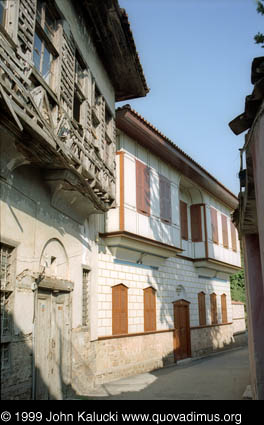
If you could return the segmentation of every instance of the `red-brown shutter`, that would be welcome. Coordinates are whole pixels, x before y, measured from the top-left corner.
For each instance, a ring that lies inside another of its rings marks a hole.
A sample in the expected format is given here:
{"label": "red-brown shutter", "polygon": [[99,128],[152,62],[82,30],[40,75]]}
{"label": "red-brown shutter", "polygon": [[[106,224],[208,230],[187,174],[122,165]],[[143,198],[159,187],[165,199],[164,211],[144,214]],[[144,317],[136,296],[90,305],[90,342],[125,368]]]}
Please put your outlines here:
{"label": "red-brown shutter", "polygon": [[210,212],[211,210],[211,215],[212,233],[212,239],[214,243],[218,244],[218,232],[217,215],[217,211],[213,208],[211,206]]}
{"label": "red-brown shutter", "polygon": [[144,331],[146,332],[151,331],[155,331],[156,329],[156,292],[153,288],[149,287],[144,290]]}
{"label": "red-brown shutter", "polygon": [[191,215],[191,227],[192,241],[195,242],[201,242],[202,240],[202,230],[201,211],[201,206],[199,205],[191,205],[190,209]]}
{"label": "red-brown shutter", "polygon": [[221,297],[221,303],[222,319],[222,323],[227,323],[227,309],[226,298],[226,294],[222,294]]}
{"label": "red-brown shutter", "polygon": [[199,322],[200,326],[202,326],[206,325],[206,311],[205,298],[205,294],[204,292],[200,292],[198,295],[198,299],[199,317]]}
{"label": "red-brown shutter", "polygon": [[128,333],[128,306],[127,289],[128,288],[121,284],[116,286],[112,287],[112,335],[124,334]]}
{"label": "red-brown shutter", "polygon": [[187,203],[180,201],[180,212],[181,230],[181,238],[185,240],[188,240],[188,224],[187,207]]}
{"label": "red-brown shutter", "polygon": [[165,221],[167,222],[171,222],[171,188],[170,181],[163,176],[159,175],[159,184],[160,204],[160,218]]}
{"label": "red-brown shutter", "polygon": [[216,297],[217,297],[215,293],[213,293],[210,295],[211,313],[211,324],[216,324],[218,323],[217,314],[217,301]]}
{"label": "red-brown shutter", "polygon": [[232,250],[236,252],[237,250],[237,246],[236,233],[236,229],[233,223],[231,221],[231,234],[232,246]]}
{"label": "red-brown shutter", "polygon": [[150,215],[150,177],[149,168],[145,165],[139,161],[136,161],[136,198],[137,208],[138,212],[143,213],[147,215]]}
{"label": "red-brown shutter", "polygon": [[223,242],[223,246],[226,248],[228,248],[228,236],[227,221],[227,217],[225,215],[221,214],[222,230]]}

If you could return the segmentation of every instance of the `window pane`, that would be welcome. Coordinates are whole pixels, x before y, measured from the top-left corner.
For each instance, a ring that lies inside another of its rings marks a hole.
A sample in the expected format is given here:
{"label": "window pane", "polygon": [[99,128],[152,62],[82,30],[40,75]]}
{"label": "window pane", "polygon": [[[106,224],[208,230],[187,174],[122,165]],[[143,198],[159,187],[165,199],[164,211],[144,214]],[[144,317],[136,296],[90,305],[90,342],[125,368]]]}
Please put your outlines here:
{"label": "window pane", "polygon": [[50,79],[50,72],[52,59],[52,55],[51,54],[46,47],[45,45],[44,48],[44,52],[42,70],[42,75],[46,82],[49,83]]}
{"label": "window pane", "polygon": [[36,33],[35,34],[34,40],[34,44],[33,61],[35,66],[38,71],[40,71],[40,67],[41,53],[41,49],[42,43],[40,39]]}

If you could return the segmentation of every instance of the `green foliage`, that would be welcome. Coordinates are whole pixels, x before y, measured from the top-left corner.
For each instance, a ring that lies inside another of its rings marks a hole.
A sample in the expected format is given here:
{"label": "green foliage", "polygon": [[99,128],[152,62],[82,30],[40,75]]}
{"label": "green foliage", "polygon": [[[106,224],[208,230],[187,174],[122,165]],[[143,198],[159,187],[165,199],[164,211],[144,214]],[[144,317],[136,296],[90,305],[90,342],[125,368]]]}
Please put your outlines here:
{"label": "green foliage", "polygon": [[[260,47],[264,48],[264,34],[263,34],[259,32],[255,35],[254,39],[256,44],[262,44],[262,46]],[[261,14],[262,15],[264,15],[264,0],[258,0],[257,3],[257,12]]]}
{"label": "green foliage", "polygon": [[264,15],[264,7],[263,0],[259,0],[257,3],[257,12],[263,15]]}
{"label": "green foliage", "polygon": [[255,43],[258,44],[263,44],[262,47],[263,49],[264,47],[264,34],[262,34],[258,32],[254,37]]}
{"label": "green foliage", "polygon": [[230,280],[231,296],[232,300],[237,301],[246,302],[245,286],[244,275],[244,270],[242,270],[237,273],[230,276]]}

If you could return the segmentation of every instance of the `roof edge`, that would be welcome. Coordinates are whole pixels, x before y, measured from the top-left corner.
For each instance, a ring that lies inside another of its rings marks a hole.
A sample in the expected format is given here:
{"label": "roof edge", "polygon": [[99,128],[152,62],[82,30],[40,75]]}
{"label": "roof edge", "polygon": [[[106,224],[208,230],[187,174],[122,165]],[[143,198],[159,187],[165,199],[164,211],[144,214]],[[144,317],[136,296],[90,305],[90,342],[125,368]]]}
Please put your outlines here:
{"label": "roof edge", "polygon": [[128,104],[116,109],[116,124],[119,129],[123,131],[131,137],[135,139],[141,144],[154,152],[163,159],[178,169],[182,174],[191,179],[195,179],[196,183],[234,210],[238,205],[238,198],[227,188],[199,164],[188,155],[150,123],[147,121]]}

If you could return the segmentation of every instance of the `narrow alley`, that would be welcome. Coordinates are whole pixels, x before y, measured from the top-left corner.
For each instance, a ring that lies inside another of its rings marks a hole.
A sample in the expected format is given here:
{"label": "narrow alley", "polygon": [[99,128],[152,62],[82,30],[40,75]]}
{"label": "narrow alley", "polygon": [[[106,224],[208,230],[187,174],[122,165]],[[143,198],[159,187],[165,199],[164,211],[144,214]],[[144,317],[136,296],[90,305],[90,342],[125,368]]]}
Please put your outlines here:
{"label": "narrow alley", "polygon": [[141,374],[110,382],[102,385],[92,392],[89,393],[85,399],[116,400],[241,400],[244,392],[249,382],[249,372],[248,347],[242,347],[240,348],[223,352],[199,359],[186,360],[179,364],[147,373]]}

